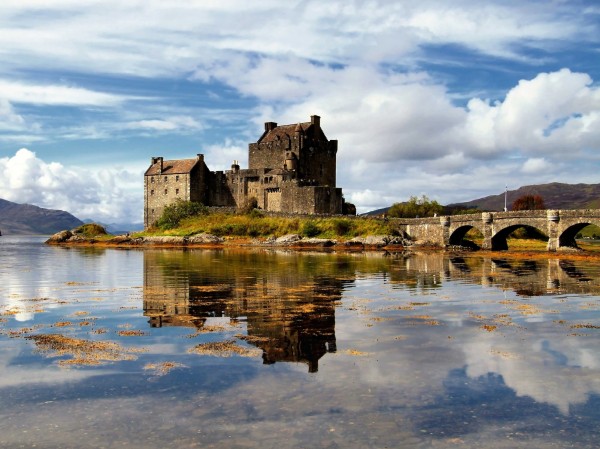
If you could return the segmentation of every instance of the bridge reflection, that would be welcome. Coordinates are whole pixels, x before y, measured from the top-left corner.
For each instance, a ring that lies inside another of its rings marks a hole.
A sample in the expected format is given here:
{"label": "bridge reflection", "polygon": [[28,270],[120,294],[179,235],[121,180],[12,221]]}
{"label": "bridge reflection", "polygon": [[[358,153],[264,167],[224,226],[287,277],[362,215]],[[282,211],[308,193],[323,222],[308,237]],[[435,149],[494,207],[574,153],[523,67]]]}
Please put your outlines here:
{"label": "bridge reflection", "polygon": [[391,281],[408,288],[435,288],[445,281],[464,279],[471,283],[513,291],[522,296],[535,296],[576,293],[596,295],[600,294],[600,268],[597,263],[593,264],[568,259],[542,258],[538,260],[522,259],[513,259],[498,257],[480,257],[475,254],[467,256],[450,256],[440,257],[440,254],[423,253],[411,256],[402,261],[396,261],[403,267],[392,272]]}

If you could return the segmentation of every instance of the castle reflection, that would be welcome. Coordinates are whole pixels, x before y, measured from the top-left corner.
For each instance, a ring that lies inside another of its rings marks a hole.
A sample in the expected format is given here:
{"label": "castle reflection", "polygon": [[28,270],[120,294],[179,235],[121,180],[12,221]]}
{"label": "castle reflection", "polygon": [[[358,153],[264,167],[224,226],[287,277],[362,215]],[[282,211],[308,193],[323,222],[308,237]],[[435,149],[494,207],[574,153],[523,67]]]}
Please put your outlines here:
{"label": "castle reflection", "polygon": [[524,297],[566,293],[595,294],[600,293],[600,277],[597,266],[575,261],[550,258],[535,260],[479,257],[475,255],[450,256],[439,253],[401,253],[392,255],[379,253],[341,254],[288,252],[284,251],[148,250],[144,252],[144,313],[152,327],[185,326],[201,330],[206,327],[207,319],[220,317],[232,323],[245,322],[247,334],[243,339],[262,350],[264,363],[298,362],[307,364],[309,372],[317,372],[320,358],[328,352],[336,352],[335,307],[340,303],[345,288],[352,285],[359,276],[380,274],[391,287],[416,291],[440,288],[444,282],[464,280],[486,286],[512,290]]}
{"label": "castle reflection", "polygon": [[247,336],[243,339],[263,350],[264,364],[287,361],[306,363],[310,372],[317,372],[319,359],[327,353],[336,351],[335,320],[335,303],[340,300],[344,285],[353,280],[339,274],[344,271],[343,264],[331,263],[328,270],[310,256],[287,253],[265,254],[249,252],[227,253],[216,251],[181,251],[146,251],[144,255],[144,313],[152,327],[185,326],[202,329],[208,319],[214,317],[226,317],[232,322],[242,321],[246,322]]}

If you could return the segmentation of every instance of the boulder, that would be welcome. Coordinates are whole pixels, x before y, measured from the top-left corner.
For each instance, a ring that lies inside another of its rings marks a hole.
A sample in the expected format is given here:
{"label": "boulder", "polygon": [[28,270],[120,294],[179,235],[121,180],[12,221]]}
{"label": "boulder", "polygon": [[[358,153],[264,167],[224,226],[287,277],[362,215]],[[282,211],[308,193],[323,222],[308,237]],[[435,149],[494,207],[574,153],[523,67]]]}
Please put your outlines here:
{"label": "boulder", "polygon": [[73,235],[72,231],[67,230],[63,230],[56,233],[49,238],[49,239],[45,242],[50,244],[63,243],[70,239]]}
{"label": "boulder", "polygon": [[110,239],[110,243],[121,244],[132,243],[132,238],[127,235],[119,235],[115,236]]}
{"label": "boulder", "polygon": [[409,242],[401,236],[378,235],[374,236],[358,237],[352,239],[345,244],[348,246],[355,246],[360,245],[380,247],[384,247],[390,245],[398,245],[407,246]]}
{"label": "boulder", "polygon": [[203,233],[200,234],[192,235],[187,238],[187,242],[190,244],[220,244],[225,240],[222,238],[211,234]]}
{"label": "boulder", "polygon": [[294,244],[300,246],[330,247],[336,245],[337,241],[329,239],[315,238],[310,238],[306,239],[302,239]]}
{"label": "boulder", "polygon": [[285,245],[294,243],[299,241],[303,239],[301,236],[297,234],[288,234],[275,239],[274,243],[280,245]]}
{"label": "boulder", "polygon": [[148,236],[143,238],[143,243],[150,245],[183,245],[187,243],[187,238],[179,236]]}

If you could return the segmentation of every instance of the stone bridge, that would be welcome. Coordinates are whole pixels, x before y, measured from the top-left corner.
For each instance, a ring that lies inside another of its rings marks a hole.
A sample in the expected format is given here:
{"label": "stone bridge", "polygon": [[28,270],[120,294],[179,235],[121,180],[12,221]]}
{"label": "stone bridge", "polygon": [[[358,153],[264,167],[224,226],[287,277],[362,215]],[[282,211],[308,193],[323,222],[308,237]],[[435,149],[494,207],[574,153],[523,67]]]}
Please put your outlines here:
{"label": "stone bridge", "polygon": [[508,250],[507,238],[512,232],[521,227],[535,228],[549,237],[547,247],[548,251],[555,251],[567,248],[577,248],[575,237],[579,231],[588,225],[593,224],[600,226],[600,208],[590,210],[542,210],[530,211],[486,212],[479,214],[444,216],[428,218],[402,219],[392,219],[397,225],[399,230],[404,232],[414,240],[421,241],[440,246],[460,245],[467,232],[473,228],[479,230],[483,236],[482,249],[493,250]]}

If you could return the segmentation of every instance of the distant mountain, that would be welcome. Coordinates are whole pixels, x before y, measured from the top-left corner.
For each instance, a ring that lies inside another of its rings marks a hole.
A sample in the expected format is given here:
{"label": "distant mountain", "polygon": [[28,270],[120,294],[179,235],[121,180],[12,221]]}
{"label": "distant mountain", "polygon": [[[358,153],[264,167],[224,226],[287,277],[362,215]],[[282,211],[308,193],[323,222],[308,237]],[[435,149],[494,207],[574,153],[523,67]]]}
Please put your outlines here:
{"label": "distant mountain", "polygon": [[41,208],[33,205],[14,203],[6,200],[0,199],[0,230],[3,235],[25,235],[38,234],[47,235],[55,233],[61,230],[74,228],[83,224],[83,222],[69,213],[64,211]]}
{"label": "distant mountain", "polygon": [[84,223],[96,223],[101,225],[105,228],[108,233],[117,235],[118,234],[123,234],[129,232],[141,231],[145,228],[142,222],[136,223],[105,223],[90,219],[83,219]]}
{"label": "distant mountain", "polygon": [[[507,206],[510,211],[513,202],[520,197],[524,195],[540,195],[543,199],[547,209],[596,209],[600,208],[600,184],[576,184],[551,183],[546,184],[523,186],[516,190],[507,191]],[[489,196],[465,202],[448,205],[453,208],[460,206],[490,211],[501,211],[504,207],[504,191],[501,194]]]}
{"label": "distant mountain", "polygon": [[[544,200],[547,209],[600,209],[600,184],[576,184],[551,183],[545,184],[524,186],[507,192],[507,206],[510,211],[513,202],[520,197],[524,195],[540,195]],[[475,208],[484,211],[501,211],[504,207],[504,192],[497,195],[493,195],[465,202],[446,205],[446,213],[451,214],[452,210],[459,209]],[[361,215],[381,215],[387,212],[389,207],[368,212]]]}

